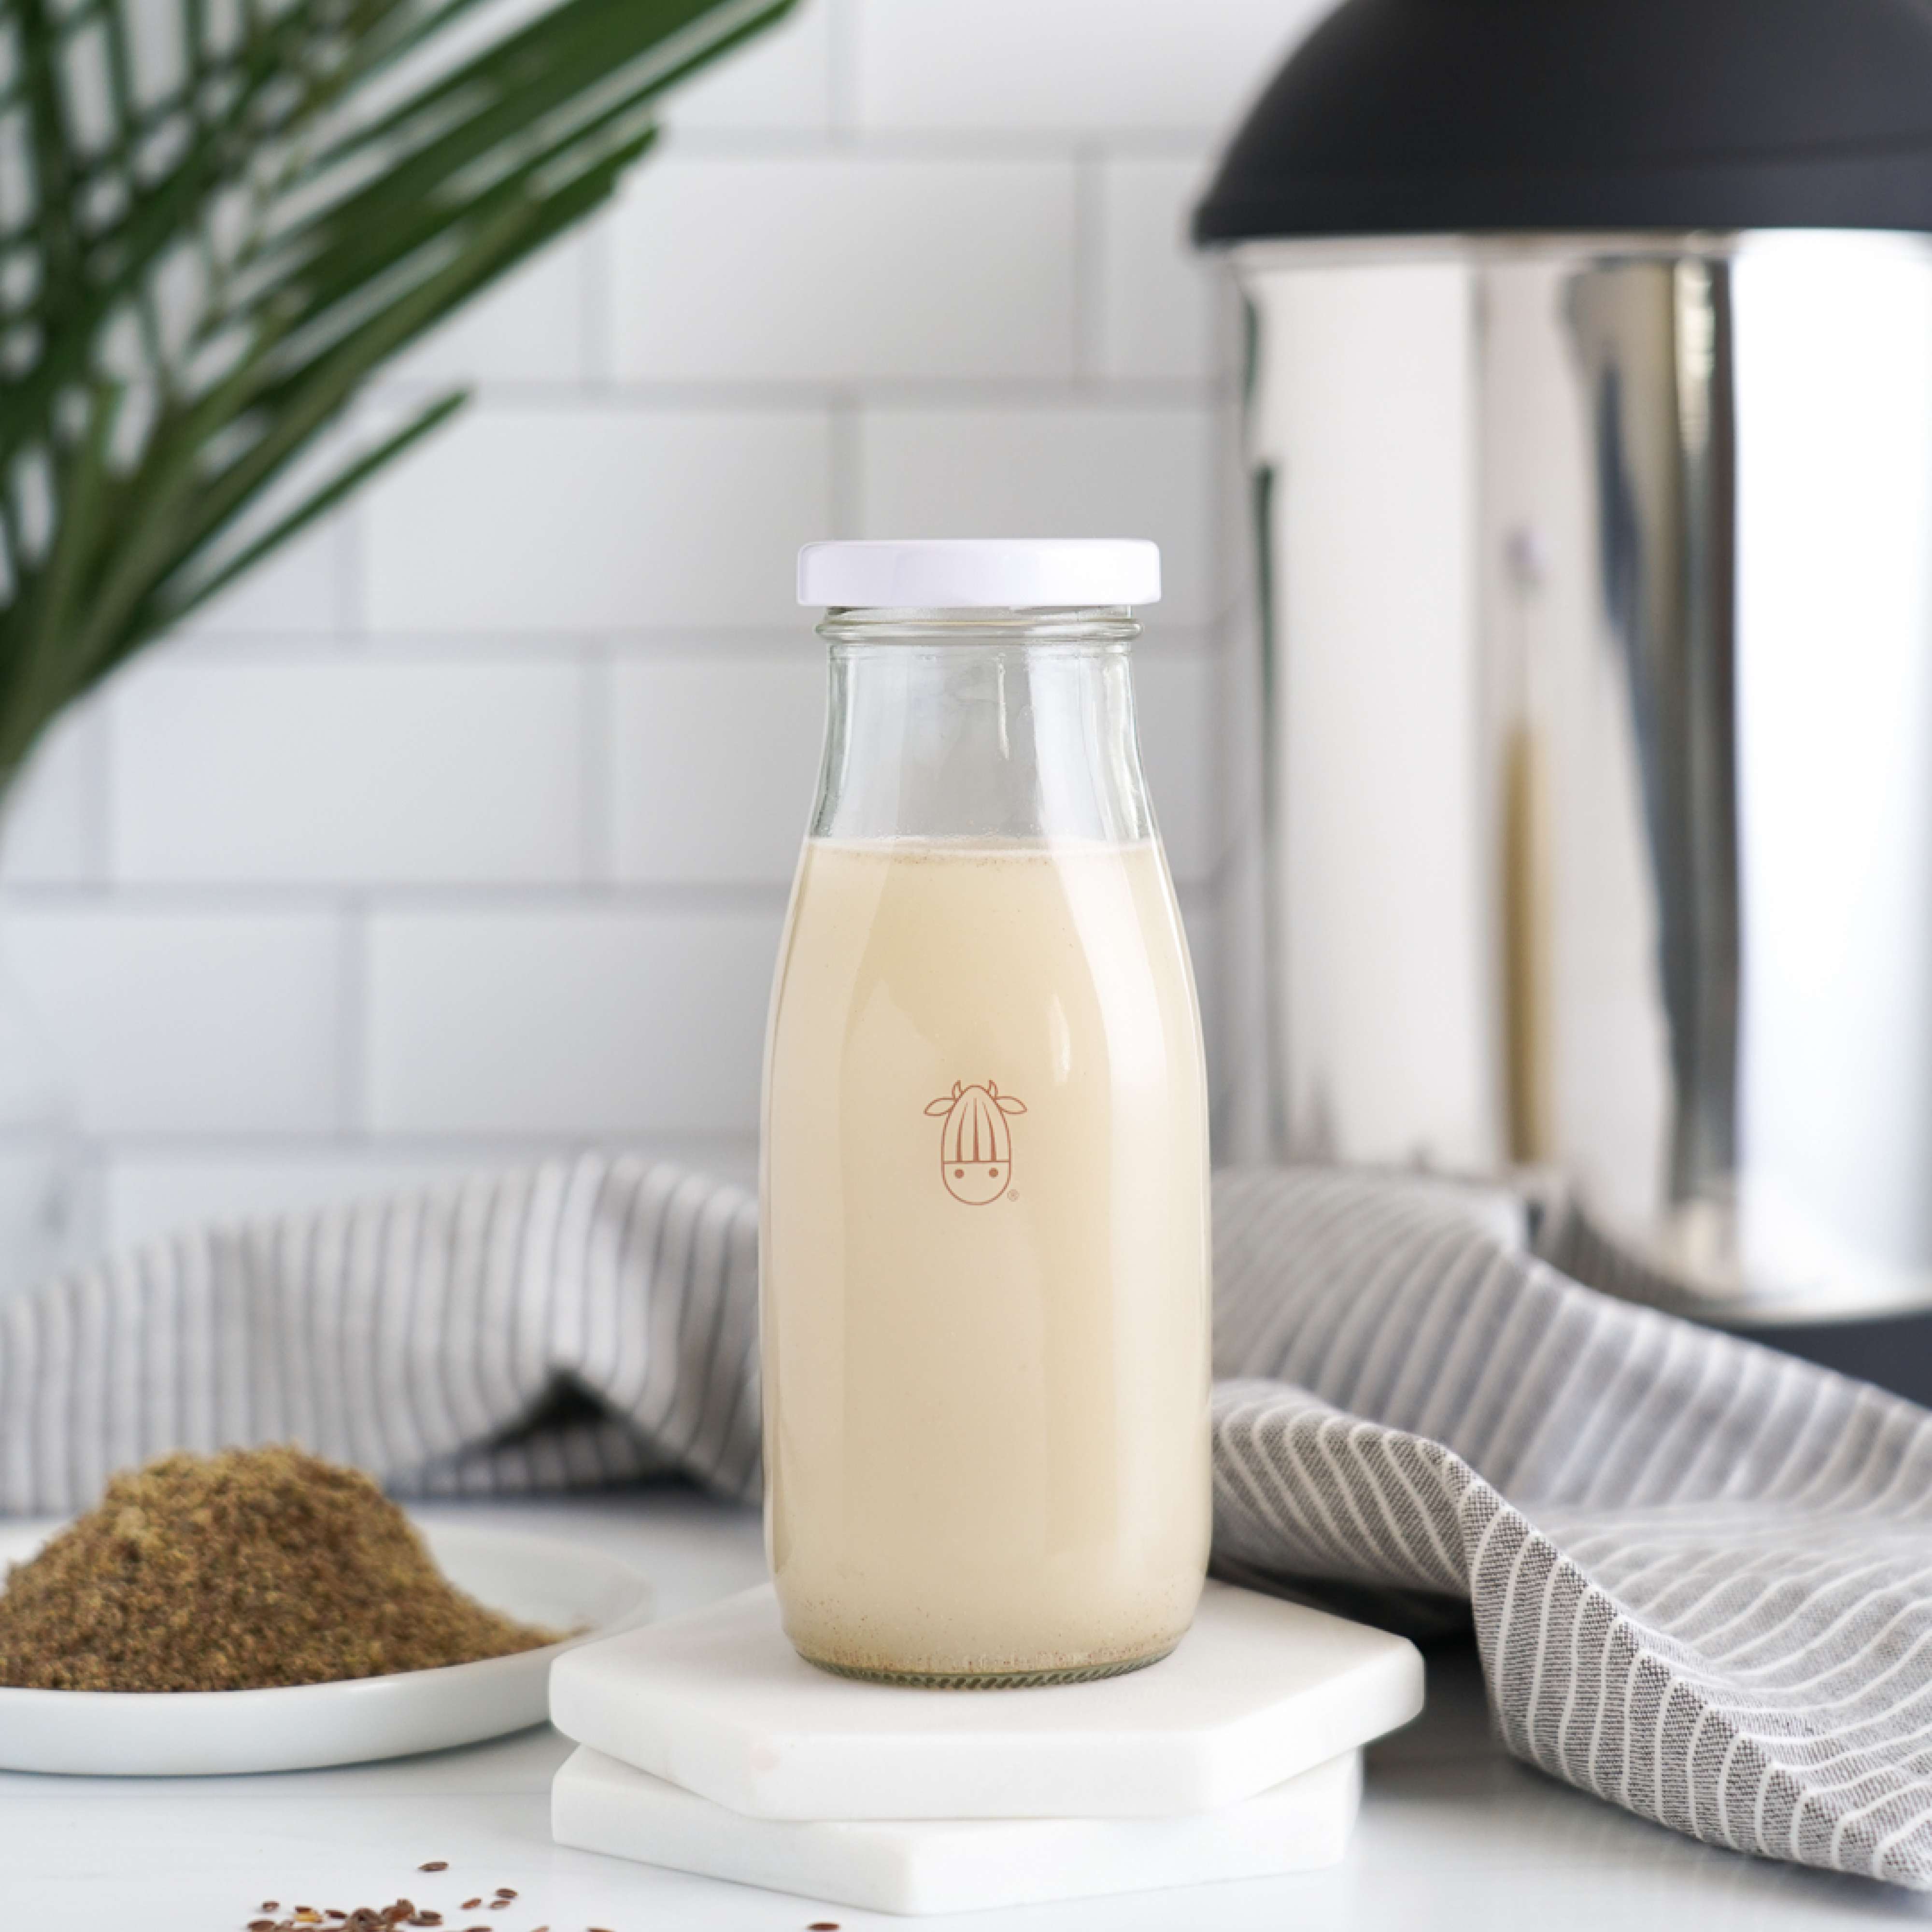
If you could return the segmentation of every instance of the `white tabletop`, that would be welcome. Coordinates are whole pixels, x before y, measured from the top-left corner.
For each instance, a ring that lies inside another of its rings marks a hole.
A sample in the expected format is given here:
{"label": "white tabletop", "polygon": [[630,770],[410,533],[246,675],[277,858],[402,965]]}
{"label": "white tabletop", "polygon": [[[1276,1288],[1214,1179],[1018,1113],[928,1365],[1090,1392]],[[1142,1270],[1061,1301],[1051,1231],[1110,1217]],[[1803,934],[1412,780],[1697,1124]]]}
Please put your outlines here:
{"label": "white tabletop", "polygon": [[[1414,1726],[1372,1750],[1364,1814],[1346,1862],[1314,1874],[955,1918],[909,1922],[556,1848],[547,1831],[548,1781],[572,1747],[548,1727],[460,1750],[363,1767],[232,1779],[113,1780],[0,1774],[0,1923],[8,1932],[238,1932],[267,1900],[350,1910],[405,1896],[444,1913],[444,1932],[487,1923],[494,1931],[800,1932],[813,1921],[836,1921],[848,1931],[889,1926],[1043,1932],[1591,1932],[1852,1927],[1932,1918],[1932,1898],[1750,1859],[1694,1844],[1548,1780],[1502,1756],[1490,1741],[1472,1653],[1451,1649],[1430,1658],[1430,1708]],[[423,1517],[482,1522],[597,1544],[650,1574],[666,1615],[729,1594],[764,1574],[757,1516],[670,1490],[586,1499],[424,1508]],[[507,1910],[460,1912],[461,1902],[503,1886],[519,1894]],[[418,1871],[430,1859],[448,1861],[442,1874]]]}

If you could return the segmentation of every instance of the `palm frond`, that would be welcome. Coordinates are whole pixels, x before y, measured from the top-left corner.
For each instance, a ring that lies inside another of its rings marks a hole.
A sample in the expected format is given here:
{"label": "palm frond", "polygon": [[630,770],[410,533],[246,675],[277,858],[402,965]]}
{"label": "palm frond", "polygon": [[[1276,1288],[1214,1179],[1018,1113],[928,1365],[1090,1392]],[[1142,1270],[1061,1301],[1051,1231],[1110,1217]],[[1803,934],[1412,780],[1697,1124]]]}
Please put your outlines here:
{"label": "palm frond", "polygon": [[339,458],[319,480],[295,484],[372,373],[601,203],[655,137],[654,109],[664,89],[778,17],[792,0],[563,0],[506,19],[502,0],[0,0],[0,788],[8,783],[52,718],[128,658],[337,503],[452,412],[460,394],[439,397],[375,448]]}

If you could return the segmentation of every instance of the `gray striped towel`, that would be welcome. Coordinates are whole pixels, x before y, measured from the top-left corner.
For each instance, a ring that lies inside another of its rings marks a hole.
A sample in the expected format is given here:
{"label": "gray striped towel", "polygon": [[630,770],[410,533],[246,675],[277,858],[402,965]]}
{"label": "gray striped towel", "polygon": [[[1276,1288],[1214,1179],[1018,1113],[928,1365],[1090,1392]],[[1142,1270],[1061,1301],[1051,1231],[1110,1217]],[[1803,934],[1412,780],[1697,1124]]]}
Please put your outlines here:
{"label": "gray striped towel", "polygon": [[[1502,1735],[1520,1756],[1612,1802],[1708,1842],[1932,1890],[1932,1414],[1862,1384],[1580,1286],[1526,1253],[1512,1203],[1429,1183],[1310,1168],[1224,1174],[1216,1191],[1216,1556],[1224,1570],[1288,1588],[1338,1587],[1417,1605],[1468,1600]],[[622,1158],[592,1155],[459,1188],[174,1239],[0,1306],[0,1501],[14,1511],[66,1510],[89,1502],[110,1470],[170,1448],[294,1438],[415,1492],[504,1492],[674,1471],[740,1498],[758,1490],[754,1205],[743,1190]]]}

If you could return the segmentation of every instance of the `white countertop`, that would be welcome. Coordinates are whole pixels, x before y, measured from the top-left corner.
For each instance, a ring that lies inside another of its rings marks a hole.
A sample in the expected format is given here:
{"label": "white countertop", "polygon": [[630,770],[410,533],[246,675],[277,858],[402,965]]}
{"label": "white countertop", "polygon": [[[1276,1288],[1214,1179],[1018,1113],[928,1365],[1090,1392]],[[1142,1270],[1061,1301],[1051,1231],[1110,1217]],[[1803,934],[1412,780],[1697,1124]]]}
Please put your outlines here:
{"label": "white countertop", "polygon": [[[845,1928],[1012,1928],[1012,1932],[1629,1932],[1629,1928],[1850,1928],[1932,1919],[1932,1898],[1766,1863],[1700,1846],[1622,1814],[1514,1763],[1490,1742],[1472,1652],[1451,1650],[1430,1658],[1430,1709],[1409,1730],[1371,1750],[1364,1812],[1347,1861],[1313,1874],[945,1918],[907,1921],[556,1848],[547,1831],[548,1781],[571,1746],[548,1726],[484,1745],[366,1767],[227,1779],[113,1780],[0,1774],[0,1924],[6,1932],[238,1932],[266,1900],[350,1910],[405,1896],[444,1912],[444,1932],[484,1923],[502,1931],[799,1932],[815,1919]],[[756,1516],[670,1490],[576,1500],[427,1508],[424,1517],[483,1522],[592,1543],[629,1561],[654,1578],[665,1615],[713,1600],[761,1579],[764,1567]],[[520,1894],[508,1910],[460,1913],[460,1901],[502,1886]],[[448,1861],[444,1874],[418,1871],[430,1859]]]}

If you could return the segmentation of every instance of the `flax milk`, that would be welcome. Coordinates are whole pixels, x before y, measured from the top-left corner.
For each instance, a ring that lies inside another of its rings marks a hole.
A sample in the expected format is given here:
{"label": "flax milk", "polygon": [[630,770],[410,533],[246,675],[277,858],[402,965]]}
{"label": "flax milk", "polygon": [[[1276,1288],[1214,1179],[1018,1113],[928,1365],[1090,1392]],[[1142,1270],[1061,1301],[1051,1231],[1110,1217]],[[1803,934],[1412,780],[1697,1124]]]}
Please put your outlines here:
{"label": "flax milk", "polygon": [[861,1674],[934,1678],[1105,1672],[1162,1655],[1187,1626],[1201,1585],[1208,1540],[1208,1270],[1205,1106],[1196,1003],[1171,886],[1158,844],[886,839],[807,842],[774,998],[767,1065],[763,1309],[770,1549],[788,1635],[811,1660]]}

